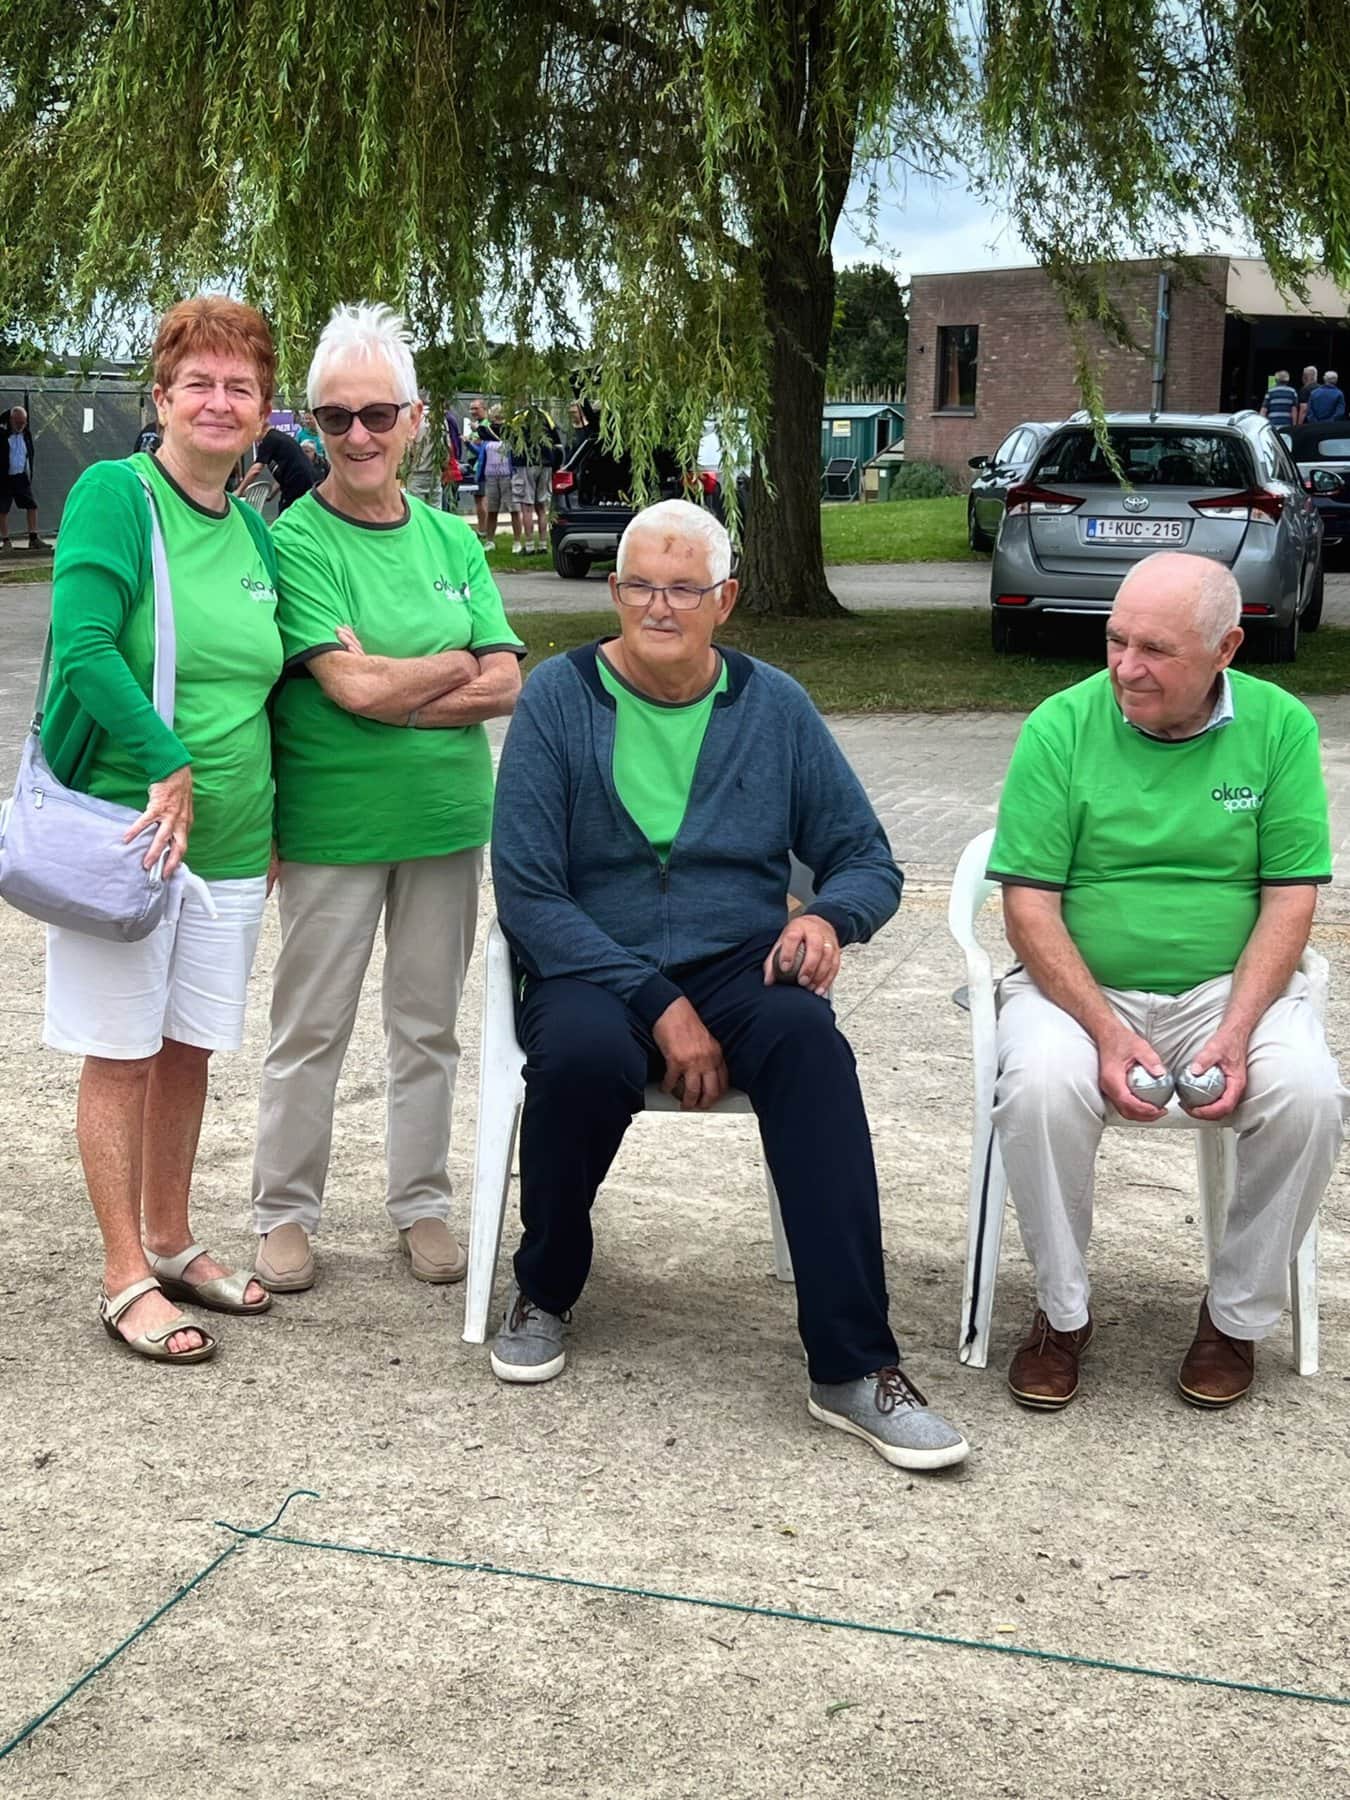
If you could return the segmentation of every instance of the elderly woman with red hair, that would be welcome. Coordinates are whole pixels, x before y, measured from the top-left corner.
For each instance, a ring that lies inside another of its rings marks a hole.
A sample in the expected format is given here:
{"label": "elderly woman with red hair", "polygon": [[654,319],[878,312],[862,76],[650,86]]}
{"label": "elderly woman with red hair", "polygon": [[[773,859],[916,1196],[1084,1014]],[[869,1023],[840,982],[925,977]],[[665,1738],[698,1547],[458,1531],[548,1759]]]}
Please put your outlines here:
{"label": "elderly woman with red hair", "polygon": [[[225,495],[231,469],[265,426],[277,366],[270,333],[259,312],[224,297],[203,296],[174,305],[160,323],[154,349],[154,400],[163,442],[156,452],[93,465],[82,474],[67,500],[55,560],[52,616],[53,670],[43,729],[43,747],[56,776],[70,787],[135,808],[147,836],[146,867],[167,852],[167,873],[186,858],[209,892],[211,907],[190,891],[175,914],[139,943],[110,943],[59,927],[48,930],[44,1042],[83,1059],[76,1129],[86,1182],[104,1245],[104,1281],[98,1309],[108,1334],[142,1357],[171,1364],[203,1361],[215,1353],[215,1339],[172,1304],[178,1299],[230,1314],[263,1312],[271,1298],[251,1274],[225,1269],[195,1243],[189,1222],[189,1194],[212,1051],[240,1047],[246,989],[267,893],[274,805],[267,700],[281,668],[272,545],[260,516]],[[155,645],[155,589],[151,551],[151,500],[163,532],[176,637],[173,722],[161,718],[151,700]]]}

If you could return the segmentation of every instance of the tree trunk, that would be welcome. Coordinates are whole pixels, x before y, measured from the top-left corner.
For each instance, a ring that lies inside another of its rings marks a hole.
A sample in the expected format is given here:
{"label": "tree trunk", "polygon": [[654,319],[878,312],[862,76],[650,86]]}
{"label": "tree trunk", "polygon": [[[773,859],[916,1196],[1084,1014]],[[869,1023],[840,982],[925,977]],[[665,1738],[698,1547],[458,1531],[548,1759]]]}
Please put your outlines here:
{"label": "tree trunk", "polygon": [[[780,214],[772,223],[773,242],[760,256],[761,283],[770,344],[771,418],[761,456],[754,461],[744,539],[742,606],[753,613],[780,616],[844,616],[844,611],[829,589],[825,576],[820,521],[820,432],[834,305],[834,268],[829,248],[821,249],[819,214],[810,204],[789,218]],[[771,496],[765,482],[766,470],[775,490]]]}

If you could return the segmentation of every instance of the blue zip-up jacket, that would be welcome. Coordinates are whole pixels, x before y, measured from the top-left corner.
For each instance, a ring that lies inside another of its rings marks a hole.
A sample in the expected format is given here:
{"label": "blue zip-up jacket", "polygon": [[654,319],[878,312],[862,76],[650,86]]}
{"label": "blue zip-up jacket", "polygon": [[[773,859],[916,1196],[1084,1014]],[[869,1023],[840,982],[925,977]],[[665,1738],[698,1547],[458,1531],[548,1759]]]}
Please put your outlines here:
{"label": "blue zip-up jacket", "polygon": [[843,945],[868,940],[899,905],[902,877],[867,795],[805,691],[783,672],[733,650],[722,649],[728,672],[728,688],[716,696],[694,775],[686,814],[665,866],[617,796],[612,774],[616,708],[596,669],[597,644],[543,663],[528,681],[517,703],[501,756],[492,833],[492,862],[498,918],[521,966],[535,978],[574,977],[613,991],[649,1027],[683,993],[671,974],[762,935],[775,937],[787,921],[790,852],[812,872],[816,895],[807,910],[828,920]]}

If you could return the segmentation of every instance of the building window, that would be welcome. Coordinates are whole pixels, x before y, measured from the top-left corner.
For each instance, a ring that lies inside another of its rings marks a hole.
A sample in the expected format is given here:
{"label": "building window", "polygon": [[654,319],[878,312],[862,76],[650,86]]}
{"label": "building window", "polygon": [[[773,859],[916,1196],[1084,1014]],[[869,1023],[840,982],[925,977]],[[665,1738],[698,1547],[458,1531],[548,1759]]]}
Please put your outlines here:
{"label": "building window", "polygon": [[973,411],[975,406],[978,351],[978,325],[938,327],[937,338],[937,381],[936,408],[940,411]]}

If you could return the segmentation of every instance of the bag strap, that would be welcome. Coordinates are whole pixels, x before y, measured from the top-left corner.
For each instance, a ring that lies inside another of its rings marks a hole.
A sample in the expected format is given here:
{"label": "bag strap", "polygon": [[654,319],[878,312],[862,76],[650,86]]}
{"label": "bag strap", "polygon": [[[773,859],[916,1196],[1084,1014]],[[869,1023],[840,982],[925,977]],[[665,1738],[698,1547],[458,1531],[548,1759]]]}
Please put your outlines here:
{"label": "bag strap", "polygon": [[173,729],[176,677],[176,636],[171,587],[166,552],[156,504],[150,484],[138,472],[137,477],[144,491],[149,511],[154,598],[155,650],[152,696],[155,709],[171,730]]}
{"label": "bag strap", "polygon": [[[156,505],[150,484],[137,472],[137,478],[145,493],[149,514],[152,571],[154,590],[154,668],[152,682],[152,700],[157,712],[169,727],[173,729],[176,681],[176,636],[171,587],[166,553]],[[41,730],[52,657],[53,632],[49,621],[38,676],[31,729],[35,734]]]}

